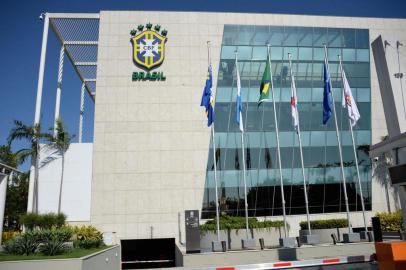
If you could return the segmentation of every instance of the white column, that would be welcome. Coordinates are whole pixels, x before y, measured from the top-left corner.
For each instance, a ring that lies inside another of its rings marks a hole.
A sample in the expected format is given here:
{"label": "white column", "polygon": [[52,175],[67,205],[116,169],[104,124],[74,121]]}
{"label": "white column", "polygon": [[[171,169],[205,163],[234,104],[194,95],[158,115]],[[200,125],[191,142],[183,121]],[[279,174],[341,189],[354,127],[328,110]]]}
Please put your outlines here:
{"label": "white column", "polygon": [[[42,101],[42,95],[44,74],[46,53],[47,42],[48,34],[49,22],[49,18],[46,12],[43,19],[44,23],[41,52],[40,61],[38,80],[36,101],[34,122],[34,126],[40,124],[41,109]],[[28,195],[27,212],[32,212],[33,210],[34,200],[35,180],[35,175],[37,175],[36,170],[35,161],[32,161],[32,164],[30,168],[29,188]],[[39,160],[39,157],[36,158]]]}
{"label": "white column", "polygon": [[85,84],[83,81],[81,89],[80,109],[79,127],[79,135],[78,142],[81,143],[82,143],[83,131],[83,123],[84,111],[84,107],[85,89]]}
{"label": "white column", "polygon": [[57,89],[56,94],[55,110],[54,123],[54,137],[56,137],[56,132],[57,120],[59,119],[60,115],[60,101],[61,97],[62,77],[63,73],[64,55],[64,45],[62,45],[60,51],[58,73]]}
{"label": "white column", "polygon": [[2,241],[3,226],[6,198],[7,184],[7,180],[8,176],[6,174],[0,173],[0,245]]}

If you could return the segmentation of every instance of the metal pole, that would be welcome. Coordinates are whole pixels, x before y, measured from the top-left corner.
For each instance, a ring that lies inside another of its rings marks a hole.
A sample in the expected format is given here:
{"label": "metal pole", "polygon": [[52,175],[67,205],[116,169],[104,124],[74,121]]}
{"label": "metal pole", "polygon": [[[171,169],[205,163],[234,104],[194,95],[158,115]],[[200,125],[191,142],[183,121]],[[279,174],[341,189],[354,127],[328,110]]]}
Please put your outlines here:
{"label": "metal pole", "polygon": [[[248,213],[248,208],[247,193],[246,174],[245,154],[244,137],[244,132],[242,128],[241,133],[241,140],[242,154],[243,168],[243,172],[244,192],[245,211],[246,231],[246,239],[249,239],[249,232]],[[236,71],[238,75],[238,62],[237,58],[238,54],[236,50],[235,53],[235,59]],[[240,120],[242,124],[243,122],[242,116]]]}
{"label": "metal pole", "polygon": [[[42,41],[40,61],[37,89],[36,103],[35,108],[34,126],[39,125],[40,123],[41,112],[42,98],[43,84],[45,64],[46,52],[48,34],[49,22],[49,18],[46,12],[43,16],[44,24]],[[30,169],[29,185],[28,198],[27,208],[27,212],[32,212],[34,209],[35,192],[36,188],[35,187],[37,179],[36,178],[38,168],[39,152],[36,158],[36,160],[32,162]]]}
{"label": "metal pole", "polygon": [[[219,217],[220,219],[219,210],[218,190],[217,173],[216,153],[215,138],[214,123],[212,123],[211,132],[212,130],[212,140],[213,158],[214,170],[215,190],[215,195],[216,215],[216,223],[217,237],[217,241],[220,241],[220,230]],[[208,61],[210,67],[211,65],[211,58],[210,41],[207,41],[208,51]]]}
{"label": "metal pole", "polygon": [[284,231],[285,239],[287,236],[287,227],[285,203],[284,190],[282,171],[281,160],[280,148],[278,122],[276,112],[275,98],[274,91],[272,74],[272,70],[270,56],[271,58],[270,50],[271,52],[270,44],[267,44],[269,65],[271,70],[270,75],[271,73],[271,87],[272,99],[274,115],[275,127],[276,132],[277,148],[278,161],[280,178],[280,185],[281,193],[282,205],[284,224]]}
{"label": "metal pole", "polygon": [[[346,186],[346,182],[343,163],[342,152],[340,136],[338,129],[338,126],[336,112],[333,90],[331,82],[331,75],[329,79],[329,81],[333,106],[334,122],[335,120],[336,135],[338,143],[338,147],[340,159],[341,171],[343,186],[344,193],[344,197],[346,209],[348,224],[349,232],[350,234],[352,230],[351,226],[348,199]],[[330,75],[329,72],[329,67],[328,60],[327,49],[326,45],[324,45],[325,55],[325,59],[327,67],[328,74]]]}
{"label": "metal pole", "polygon": [[63,73],[64,55],[64,45],[62,45],[60,50],[60,54],[58,72],[58,76],[57,87],[56,96],[55,111],[54,124],[54,128],[53,133],[54,131],[54,137],[58,136],[57,135],[57,129],[56,131],[57,125],[57,120],[59,119],[60,115],[60,101],[61,97],[62,77]]}
{"label": "metal pole", "polygon": [[[351,122],[352,121],[349,121],[349,125],[351,136],[353,148],[354,155],[356,168],[357,177],[360,193],[361,198],[361,202],[363,217],[365,230],[367,233],[368,229],[367,226],[365,209],[363,193],[362,188],[359,171],[358,160],[355,144],[355,142],[353,132],[353,128]],[[339,56],[340,68],[341,76],[343,84],[344,84],[342,60],[340,54]],[[343,90],[344,92],[344,88],[343,86]]]}
{"label": "metal pole", "polygon": [[[300,128],[299,114],[297,108],[296,108],[297,130],[297,131],[299,146],[301,161],[302,172],[305,201],[306,213],[307,217],[308,229],[310,236],[311,234],[310,216],[309,209],[308,196],[307,192],[306,179],[304,167],[303,153],[302,146]],[[292,88],[294,87],[294,89],[297,88],[293,85],[295,84],[294,79],[291,60],[291,55],[289,52],[288,56],[291,76],[291,80]],[[296,98],[296,92],[295,94],[295,100]]]}
{"label": "metal pole", "polygon": [[84,111],[84,107],[85,89],[85,84],[83,81],[81,89],[80,109],[79,127],[79,135],[78,142],[81,143],[82,143],[83,135],[83,123]]}

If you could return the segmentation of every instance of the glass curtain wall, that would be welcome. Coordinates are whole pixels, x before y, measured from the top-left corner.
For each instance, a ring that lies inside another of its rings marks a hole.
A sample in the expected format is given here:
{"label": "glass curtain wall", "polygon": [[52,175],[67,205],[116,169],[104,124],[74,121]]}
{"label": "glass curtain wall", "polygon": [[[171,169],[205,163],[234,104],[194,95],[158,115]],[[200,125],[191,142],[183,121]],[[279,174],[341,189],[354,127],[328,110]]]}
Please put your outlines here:
{"label": "glass curtain wall", "polygon": [[[215,133],[220,207],[222,212],[235,216],[244,216],[244,194],[242,172],[242,162],[241,136],[235,118],[236,85],[235,64],[235,49],[238,53],[242,90],[246,169],[249,211],[249,216],[273,216],[282,214],[278,166],[277,162],[275,129],[272,103],[268,102],[258,107],[259,87],[266,63],[267,51],[266,43],[270,42],[273,78],[277,115],[279,123],[282,169],[287,214],[305,214],[305,208],[301,167],[297,136],[292,126],[290,102],[291,97],[288,54],[292,55],[293,70],[296,76],[297,96],[305,167],[308,183],[310,213],[319,213],[344,212],[345,208],[337,142],[333,116],[326,126],[322,125],[323,75],[324,50],[322,45],[327,44],[334,97],[336,102],[337,118],[342,140],[342,146],[349,201],[351,211],[361,211],[361,198],[357,182],[355,164],[346,110],[341,107],[342,88],[337,55],[342,55],[344,69],[357,102],[361,117],[354,129],[362,186],[366,209],[371,210],[371,164],[368,154],[371,137],[370,72],[369,31],[364,29],[352,29],[301,27],[226,25],[224,29],[218,75],[215,109]],[[207,172],[202,213],[202,218],[211,218],[215,216],[215,196],[212,148],[208,154]]]}

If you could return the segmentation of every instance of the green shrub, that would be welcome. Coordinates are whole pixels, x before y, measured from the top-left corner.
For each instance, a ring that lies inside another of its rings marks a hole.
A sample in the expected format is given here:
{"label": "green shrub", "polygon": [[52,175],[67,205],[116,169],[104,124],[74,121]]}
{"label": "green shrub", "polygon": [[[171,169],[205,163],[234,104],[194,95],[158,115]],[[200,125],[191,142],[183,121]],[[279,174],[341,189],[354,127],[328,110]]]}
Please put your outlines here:
{"label": "green shrub", "polygon": [[[348,223],[347,219],[329,219],[325,220],[314,220],[310,221],[311,230],[312,229],[326,229],[343,228],[348,227]],[[299,223],[301,230],[306,230],[308,229],[308,225],[307,221],[303,221]]]}
{"label": "green shrub", "polygon": [[2,235],[2,240],[4,243],[16,237],[17,235],[18,237],[21,233],[20,231],[16,231],[10,230],[12,231],[4,231]]}
{"label": "green shrub", "polygon": [[54,229],[47,229],[40,232],[41,241],[41,245],[39,247],[39,251],[45,255],[52,256],[64,253],[69,248],[66,242],[70,240],[72,236],[72,231],[68,228],[61,228],[57,229],[53,228]]}
{"label": "green shrub", "polygon": [[37,227],[38,227],[41,221],[39,220],[41,219],[39,214],[33,213],[27,213],[25,214],[20,216],[20,223],[25,226],[26,229],[28,230],[32,230]]}
{"label": "green shrub", "polygon": [[25,233],[19,236],[17,236],[10,240],[6,242],[4,248],[6,252],[10,254],[21,255],[29,255],[36,252],[41,242],[41,238],[40,233],[39,231],[32,230],[34,231],[28,231]]}
{"label": "green shrub", "polygon": [[72,227],[73,232],[75,241],[74,245],[78,247],[87,249],[91,248],[95,248],[99,247],[103,245],[103,237],[102,233],[93,226],[89,225],[90,226],[76,226]]}
{"label": "green shrub", "polygon": [[56,214],[57,213],[38,214],[32,213],[28,213],[21,216],[20,219],[21,224],[23,224],[27,229],[28,230],[32,230],[36,228],[43,229],[50,229],[55,227],[58,228],[62,227],[65,223],[66,219],[66,215],[62,213]]}
{"label": "green shrub", "polygon": [[[235,229],[237,230],[246,228],[246,221],[245,217],[233,217],[226,215],[220,216],[220,229],[223,230],[227,229],[228,230]],[[249,228],[254,229],[263,229],[276,228],[283,227],[283,221],[259,221],[255,218],[248,218],[248,224]],[[204,224],[199,226],[202,232],[212,231],[216,231],[216,219],[211,219],[213,220],[209,220]]]}
{"label": "green shrub", "polygon": [[376,214],[376,216],[380,218],[381,228],[384,231],[398,231],[402,230],[403,219],[402,218],[402,214],[401,210],[399,210],[393,213],[381,212]]}

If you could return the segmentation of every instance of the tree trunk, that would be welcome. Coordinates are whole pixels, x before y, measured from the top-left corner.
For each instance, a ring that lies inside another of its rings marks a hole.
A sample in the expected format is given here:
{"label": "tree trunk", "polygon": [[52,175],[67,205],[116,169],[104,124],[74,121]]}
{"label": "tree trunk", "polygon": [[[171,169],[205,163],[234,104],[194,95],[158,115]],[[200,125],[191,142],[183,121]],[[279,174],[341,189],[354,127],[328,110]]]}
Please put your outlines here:
{"label": "tree trunk", "polygon": [[64,152],[62,155],[62,162],[61,175],[60,186],[59,195],[58,210],[58,214],[61,213],[61,206],[62,192],[63,186],[64,170]]}

